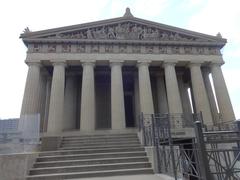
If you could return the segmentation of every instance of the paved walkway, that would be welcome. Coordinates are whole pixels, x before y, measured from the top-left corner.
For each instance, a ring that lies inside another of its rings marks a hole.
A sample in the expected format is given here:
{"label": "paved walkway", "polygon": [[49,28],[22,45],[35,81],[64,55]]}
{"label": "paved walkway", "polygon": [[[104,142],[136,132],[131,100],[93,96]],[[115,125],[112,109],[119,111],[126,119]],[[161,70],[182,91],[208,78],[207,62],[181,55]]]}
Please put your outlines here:
{"label": "paved walkway", "polygon": [[160,174],[155,174],[153,175],[134,175],[124,176],[120,176],[104,177],[91,178],[87,178],[75,179],[76,180],[174,180],[174,178],[164,175]]}

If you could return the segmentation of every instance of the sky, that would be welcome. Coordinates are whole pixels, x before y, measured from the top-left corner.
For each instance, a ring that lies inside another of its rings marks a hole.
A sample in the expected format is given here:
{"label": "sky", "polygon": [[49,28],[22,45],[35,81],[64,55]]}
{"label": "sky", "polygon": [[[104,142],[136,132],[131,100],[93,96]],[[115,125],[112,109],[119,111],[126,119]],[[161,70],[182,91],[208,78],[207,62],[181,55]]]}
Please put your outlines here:
{"label": "sky", "polygon": [[216,35],[219,31],[222,36],[228,40],[227,45],[222,49],[223,57],[226,63],[222,67],[232,103],[235,113],[237,119],[240,119],[240,25],[240,1],[236,0],[43,0],[39,1],[27,0],[0,0],[0,20],[1,24],[0,31],[1,36],[0,51],[0,119],[19,117],[28,68],[24,62],[26,57],[26,49],[19,36],[27,26],[31,31],[35,31],[95,21],[123,16],[126,7],[129,7],[134,16],[140,18],[186,29],[211,35]]}

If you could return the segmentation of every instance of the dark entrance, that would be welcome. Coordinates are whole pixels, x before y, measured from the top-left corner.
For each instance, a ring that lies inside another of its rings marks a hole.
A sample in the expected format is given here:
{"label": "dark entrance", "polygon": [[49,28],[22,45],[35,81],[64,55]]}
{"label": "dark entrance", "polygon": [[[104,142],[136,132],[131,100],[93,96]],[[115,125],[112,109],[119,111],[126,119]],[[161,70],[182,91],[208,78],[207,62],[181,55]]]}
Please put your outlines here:
{"label": "dark entrance", "polygon": [[135,127],[135,123],[134,108],[134,75],[134,69],[133,71],[132,67],[123,67],[123,81],[124,97],[125,113],[126,127]]}

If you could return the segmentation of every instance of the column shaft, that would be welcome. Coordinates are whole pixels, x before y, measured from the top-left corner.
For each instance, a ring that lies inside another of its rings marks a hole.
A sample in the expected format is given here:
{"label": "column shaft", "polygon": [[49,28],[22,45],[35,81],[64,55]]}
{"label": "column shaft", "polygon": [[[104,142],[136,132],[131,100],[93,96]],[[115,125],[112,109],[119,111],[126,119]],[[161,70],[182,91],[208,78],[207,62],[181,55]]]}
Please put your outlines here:
{"label": "column shaft", "polygon": [[51,87],[51,81],[52,81],[51,77],[49,77],[47,78],[46,87],[46,95],[45,99],[46,98],[45,102],[45,106],[44,121],[43,128],[43,132],[46,132],[47,130],[48,124],[49,108],[50,103]]}
{"label": "column shaft", "polygon": [[81,110],[80,129],[83,131],[91,131],[95,129],[95,90],[94,71],[94,64],[90,62],[85,62],[87,63],[83,63],[83,74],[82,78],[81,105]]}
{"label": "column shaft", "polygon": [[220,65],[216,64],[214,65],[212,65],[211,69],[212,73],[213,83],[214,83],[215,91],[218,103],[219,110],[222,117],[222,120],[226,122],[229,121],[234,121],[235,119],[235,117],[233,109],[230,98],[228,92],[227,88],[223,75]]}
{"label": "column shaft", "polygon": [[213,91],[209,77],[209,73],[208,70],[204,69],[203,72],[203,77],[207,93],[210,106],[213,119],[214,124],[219,122],[219,114],[217,108],[216,102],[215,100]]}
{"label": "column shaft", "polygon": [[196,110],[197,113],[202,112],[203,118],[204,123],[208,125],[212,125],[213,124],[212,117],[210,109],[209,101],[208,100],[206,91],[204,83],[200,66],[202,64],[191,64],[190,67],[191,76],[193,92],[195,102]]}
{"label": "column shaft", "polygon": [[111,111],[112,129],[123,129],[126,127],[125,116],[124,98],[123,85],[121,63],[117,63],[113,62],[115,63],[111,63]]}
{"label": "column shaft", "polygon": [[167,97],[165,84],[164,77],[163,75],[159,75],[158,77],[157,75],[157,89],[158,105],[158,112],[162,114],[168,113],[168,106]]}
{"label": "column shaft", "polygon": [[65,77],[65,64],[63,63],[53,63],[54,67],[53,74],[51,91],[50,100],[49,112],[48,123],[48,129],[47,131],[51,133],[57,133],[62,131],[63,125],[63,117],[64,101],[64,97]]}
{"label": "column shaft", "polygon": [[39,100],[40,92],[39,94],[40,82],[40,64],[36,63],[29,63],[29,66],[27,78],[25,88],[23,100],[22,102],[21,115],[32,114],[40,113],[39,104]]}
{"label": "column shaft", "polygon": [[139,86],[140,104],[140,110],[145,114],[152,114],[154,113],[153,100],[151,87],[150,76],[148,67],[148,63],[143,62],[138,65],[138,70],[139,82]]}
{"label": "column shaft", "polygon": [[164,64],[165,74],[165,78],[167,94],[168,103],[168,107],[170,115],[172,115],[174,118],[173,122],[170,123],[172,123],[174,128],[182,128],[182,123],[183,119],[181,117],[183,111],[180,94],[177,80],[175,68],[175,64],[173,63],[166,63]]}
{"label": "column shaft", "polygon": [[183,74],[179,74],[177,78],[178,80],[180,94],[182,102],[183,111],[185,120],[189,123],[190,123],[192,119],[191,117],[192,113],[190,101],[188,93],[188,87],[186,83],[184,83],[183,78]]}

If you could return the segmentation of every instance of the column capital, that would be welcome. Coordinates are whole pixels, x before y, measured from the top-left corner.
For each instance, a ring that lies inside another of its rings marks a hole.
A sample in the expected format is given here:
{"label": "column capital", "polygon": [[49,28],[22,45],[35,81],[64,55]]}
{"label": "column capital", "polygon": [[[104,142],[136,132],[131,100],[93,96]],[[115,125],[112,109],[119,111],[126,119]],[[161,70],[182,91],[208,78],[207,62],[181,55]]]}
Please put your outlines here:
{"label": "column capital", "polygon": [[27,65],[30,66],[37,66],[41,67],[43,65],[39,62],[27,62]]}
{"label": "column capital", "polygon": [[175,66],[177,62],[163,62],[162,66],[164,67],[169,66]]}
{"label": "column capital", "polygon": [[192,68],[190,67],[197,67],[195,66],[200,67],[201,67],[202,63],[198,62],[192,62],[188,64],[188,67]]}
{"label": "column capital", "polygon": [[82,61],[81,60],[82,66],[88,66],[86,65],[91,66],[95,66],[95,62],[97,62],[92,60],[88,61],[87,60],[85,61],[86,60]]}
{"label": "column capital", "polygon": [[210,68],[218,66],[219,67],[220,67],[225,63],[220,62],[222,63],[213,63],[209,64]]}
{"label": "column capital", "polygon": [[63,67],[67,66],[66,63],[61,61],[62,62],[52,62],[52,65],[55,66],[65,66]]}
{"label": "column capital", "polygon": [[152,62],[150,61],[137,61],[137,67],[144,66],[150,66],[148,65]]}
{"label": "column capital", "polygon": [[122,65],[124,61],[110,61],[110,65],[111,67],[114,66],[122,66]]}

